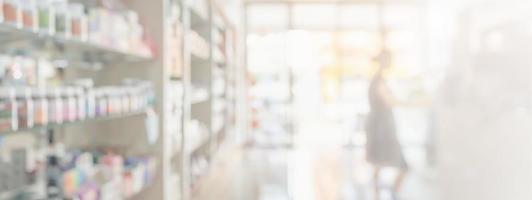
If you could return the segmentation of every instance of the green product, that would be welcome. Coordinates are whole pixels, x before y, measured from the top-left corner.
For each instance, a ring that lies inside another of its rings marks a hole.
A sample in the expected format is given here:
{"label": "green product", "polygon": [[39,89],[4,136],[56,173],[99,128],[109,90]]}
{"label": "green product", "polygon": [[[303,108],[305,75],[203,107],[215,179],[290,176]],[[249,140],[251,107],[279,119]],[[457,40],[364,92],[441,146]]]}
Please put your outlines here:
{"label": "green product", "polygon": [[67,28],[66,27],[67,20],[66,19],[66,15],[62,14],[58,14],[56,17],[55,24],[55,28],[58,34],[59,33],[66,33]]}
{"label": "green product", "polygon": [[50,10],[46,8],[40,8],[38,12],[39,20],[39,28],[43,30],[48,30],[50,27]]}
{"label": "green product", "polygon": [[54,4],[55,17],[55,29],[56,33],[61,34],[67,35],[68,31],[68,11],[69,13],[68,7],[68,3],[65,1],[59,1]]}
{"label": "green product", "polygon": [[12,129],[12,119],[13,115],[11,107],[11,105],[9,102],[9,101],[4,100],[0,100],[0,132],[8,131]]}

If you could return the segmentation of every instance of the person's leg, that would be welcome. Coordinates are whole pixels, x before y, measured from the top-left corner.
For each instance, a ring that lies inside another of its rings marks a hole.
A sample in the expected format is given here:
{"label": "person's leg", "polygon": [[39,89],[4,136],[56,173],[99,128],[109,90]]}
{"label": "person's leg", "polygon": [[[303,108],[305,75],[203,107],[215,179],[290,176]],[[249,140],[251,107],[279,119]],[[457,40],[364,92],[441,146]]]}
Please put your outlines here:
{"label": "person's leg", "polygon": [[375,167],[373,182],[374,180],[374,186],[375,198],[373,199],[377,200],[380,200],[380,176],[381,168],[379,167]]}
{"label": "person's leg", "polygon": [[408,170],[402,169],[401,170],[398,175],[395,181],[394,188],[393,188],[395,193],[398,193],[401,189],[408,172]]}

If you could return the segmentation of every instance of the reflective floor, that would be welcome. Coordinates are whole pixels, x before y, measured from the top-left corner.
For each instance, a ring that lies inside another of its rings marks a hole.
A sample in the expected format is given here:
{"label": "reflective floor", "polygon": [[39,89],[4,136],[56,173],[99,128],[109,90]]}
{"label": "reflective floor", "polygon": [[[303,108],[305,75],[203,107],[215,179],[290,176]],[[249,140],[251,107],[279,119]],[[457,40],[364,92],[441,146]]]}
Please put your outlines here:
{"label": "reflective floor", "polygon": [[[212,170],[207,177],[203,179],[195,193],[196,199],[201,200],[322,200],[338,200],[342,199],[367,200],[375,199],[375,184],[373,178],[373,169],[365,160],[364,148],[356,145],[348,145],[351,135],[344,133],[341,123],[319,119],[320,123],[312,123],[315,119],[304,119],[306,126],[298,126],[303,128],[299,129],[294,137],[294,148],[264,148],[259,146],[242,148],[236,147],[226,150],[224,154],[218,158]],[[392,196],[390,190],[395,174],[393,169],[385,170],[378,185],[382,200],[394,199],[407,200],[437,200],[436,182],[437,177],[432,169],[426,163],[425,155],[422,150],[415,147],[405,147],[405,153],[411,169],[400,194]]]}

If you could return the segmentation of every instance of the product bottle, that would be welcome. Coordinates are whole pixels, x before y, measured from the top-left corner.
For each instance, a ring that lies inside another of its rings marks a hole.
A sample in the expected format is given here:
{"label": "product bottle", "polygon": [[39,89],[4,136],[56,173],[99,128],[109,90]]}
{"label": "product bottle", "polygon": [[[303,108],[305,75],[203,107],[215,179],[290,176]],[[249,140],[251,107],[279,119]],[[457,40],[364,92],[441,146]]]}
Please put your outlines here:
{"label": "product bottle", "polygon": [[43,88],[37,90],[33,98],[35,106],[34,111],[35,125],[40,126],[44,126],[48,124],[48,113],[49,115],[48,108],[48,102],[46,92]]}
{"label": "product bottle", "polygon": [[71,34],[74,38],[79,39],[83,41],[85,41],[88,39],[87,35],[88,23],[87,16],[85,13],[85,8],[82,4],[74,3],[69,5],[70,21],[70,29]]}
{"label": "product bottle", "polygon": [[97,111],[96,115],[100,117],[101,116],[105,116],[111,113],[107,112],[109,111],[109,101],[103,89],[98,89],[96,92],[95,90]]}
{"label": "product bottle", "polygon": [[64,38],[69,38],[71,35],[70,28],[69,11],[68,2],[64,0],[59,0],[54,3],[55,15],[55,33],[59,36],[66,37]]}
{"label": "product bottle", "polygon": [[17,27],[20,27],[20,5],[18,0],[4,0],[3,7],[4,22],[9,23],[7,24],[13,25]]}
{"label": "product bottle", "polygon": [[74,121],[78,120],[78,113],[77,107],[78,103],[76,97],[76,93],[74,88],[67,88],[66,91],[65,101],[66,105],[65,105],[67,109],[66,112],[67,117],[68,121]]}
{"label": "product bottle", "polygon": [[53,6],[52,5],[52,0],[38,0],[38,23],[39,31],[46,34],[53,35],[55,32],[55,11]]}
{"label": "product bottle", "polygon": [[47,159],[46,172],[46,183],[47,199],[54,200],[58,200],[62,199],[63,194],[62,187],[62,176],[61,159],[64,154],[64,149],[63,145],[57,142],[54,134],[53,130],[48,130],[48,142],[49,142]]}
{"label": "product bottle", "polygon": [[86,119],[87,115],[87,98],[82,88],[77,88],[75,89],[77,104],[77,116],[79,120],[83,120]]}
{"label": "product bottle", "polygon": [[22,21],[21,19],[22,26],[26,29],[33,31],[37,31],[37,9],[36,4],[34,0],[20,0],[21,9],[21,13]]}
{"label": "product bottle", "polygon": [[3,23],[4,21],[4,11],[3,13],[4,8],[4,4],[3,0],[0,0],[0,23]]}
{"label": "product bottle", "polygon": [[96,117],[96,98],[95,93],[93,88],[87,88],[85,89],[86,93],[86,114],[88,118],[92,118]]}
{"label": "product bottle", "polygon": [[31,92],[31,89],[27,88],[20,88],[17,90],[16,99],[18,103],[17,105],[18,115],[18,119],[19,127],[22,128],[32,128],[34,124],[34,105]]}
{"label": "product bottle", "polygon": [[63,113],[63,99],[62,101],[61,94],[63,92],[59,89],[53,89],[48,94],[49,110],[48,108],[49,114],[49,122],[59,124],[63,123],[64,116]]}
{"label": "product bottle", "polygon": [[0,91],[0,132],[9,131],[18,129],[18,121],[17,110],[18,106],[17,104],[15,90],[12,88],[2,88]]}

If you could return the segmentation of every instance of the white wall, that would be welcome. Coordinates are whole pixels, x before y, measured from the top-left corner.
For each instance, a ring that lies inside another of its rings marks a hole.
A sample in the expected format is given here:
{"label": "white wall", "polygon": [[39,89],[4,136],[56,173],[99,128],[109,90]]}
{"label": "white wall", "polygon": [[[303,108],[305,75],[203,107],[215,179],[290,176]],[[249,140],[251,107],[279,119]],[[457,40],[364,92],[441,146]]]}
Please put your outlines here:
{"label": "white wall", "polygon": [[446,50],[453,51],[447,77],[437,101],[438,117],[438,156],[442,199],[463,200],[527,200],[532,198],[532,104],[531,97],[532,91],[530,82],[532,73],[532,33],[527,27],[532,24],[527,22],[528,14],[519,11],[532,9],[528,1],[502,1],[482,2],[478,1],[473,4],[463,4],[468,8],[466,12],[460,12],[462,6],[451,7],[450,13],[458,17],[454,24],[456,32],[448,36],[453,39],[453,47]]}

